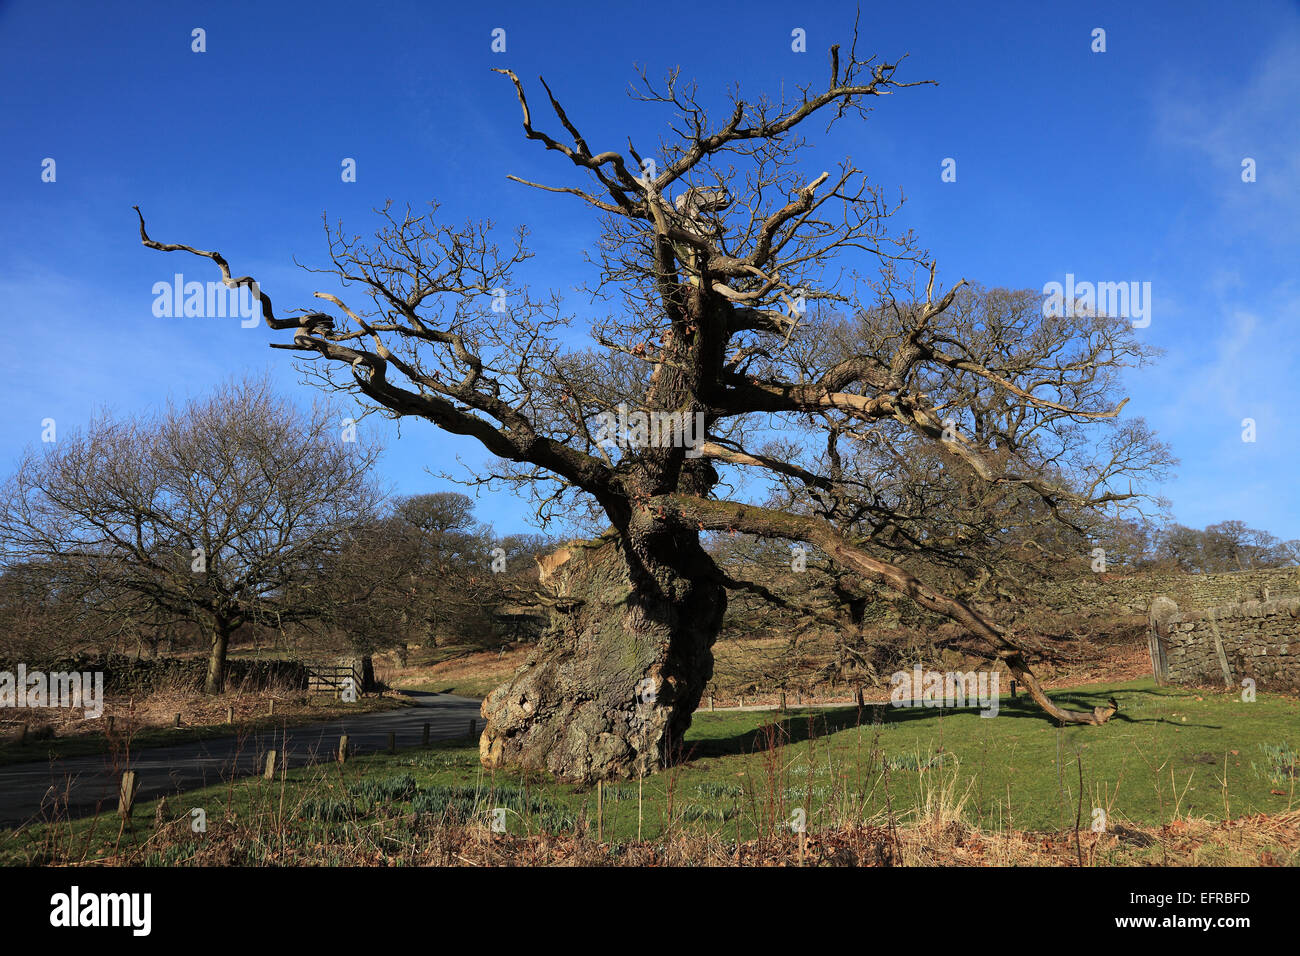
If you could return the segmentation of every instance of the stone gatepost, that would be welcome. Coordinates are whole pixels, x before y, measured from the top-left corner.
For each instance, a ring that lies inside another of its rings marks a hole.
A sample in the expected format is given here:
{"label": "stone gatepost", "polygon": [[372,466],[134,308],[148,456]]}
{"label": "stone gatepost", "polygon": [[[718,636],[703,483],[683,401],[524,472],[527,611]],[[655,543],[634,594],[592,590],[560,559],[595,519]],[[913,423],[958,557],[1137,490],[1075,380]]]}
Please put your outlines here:
{"label": "stone gatepost", "polygon": [[1177,603],[1167,596],[1158,596],[1152,601],[1149,611],[1149,651],[1154,676],[1158,684],[1166,684],[1168,680],[1168,668],[1166,649],[1173,623],[1181,617]]}

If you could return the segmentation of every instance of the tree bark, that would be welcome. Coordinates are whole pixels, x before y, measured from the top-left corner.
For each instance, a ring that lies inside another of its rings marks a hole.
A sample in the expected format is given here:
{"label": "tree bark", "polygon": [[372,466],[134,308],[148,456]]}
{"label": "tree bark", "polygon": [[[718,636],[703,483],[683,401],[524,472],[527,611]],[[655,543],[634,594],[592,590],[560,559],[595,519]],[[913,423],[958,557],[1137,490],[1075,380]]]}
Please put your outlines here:
{"label": "tree bark", "polygon": [[552,610],[553,624],[533,654],[509,682],[493,691],[481,705],[486,725],[480,741],[481,762],[485,767],[547,770],[560,779],[582,782],[650,774],[682,756],[682,741],[713,672],[712,648],[726,607],[726,594],[696,536],[690,533],[638,532],[634,529],[626,535],[569,546],[573,556],[549,578],[556,602]]}
{"label": "tree bark", "polygon": [[234,629],[232,625],[220,619],[213,627],[210,640],[210,654],[204,688],[204,693],[210,695],[218,695],[224,692],[226,672],[226,660],[230,637]]}

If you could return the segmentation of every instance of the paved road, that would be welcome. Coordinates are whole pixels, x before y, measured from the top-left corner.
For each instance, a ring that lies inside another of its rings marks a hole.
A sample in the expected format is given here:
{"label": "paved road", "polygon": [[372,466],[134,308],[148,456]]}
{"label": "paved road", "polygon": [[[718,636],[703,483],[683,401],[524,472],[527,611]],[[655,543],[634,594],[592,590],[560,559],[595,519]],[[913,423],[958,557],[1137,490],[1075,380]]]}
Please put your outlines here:
{"label": "paved road", "polygon": [[448,739],[467,736],[470,718],[479,718],[479,700],[441,694],[407,691],[416,706],[338,719],[326,723],[248,734],[242,741],[234,736],[144,750],[132,755],[129,767],[112,766],[112,755],[97,755],[0,767],[0,828],[44,819],[51,811],[55,794],[68,794],[67,816],[81,816],[102,809],[115,809],[121,770],[137,771],[138,799],[142,801],[220,782],[261,770],[265,752],[272,749],[288,754],[289,765],[295,767],[334,755],[340,734],[348,734],[350,753],[386,749],[390,732],[396,734],[398,747],[419,745],[426,721],[433,739]]}

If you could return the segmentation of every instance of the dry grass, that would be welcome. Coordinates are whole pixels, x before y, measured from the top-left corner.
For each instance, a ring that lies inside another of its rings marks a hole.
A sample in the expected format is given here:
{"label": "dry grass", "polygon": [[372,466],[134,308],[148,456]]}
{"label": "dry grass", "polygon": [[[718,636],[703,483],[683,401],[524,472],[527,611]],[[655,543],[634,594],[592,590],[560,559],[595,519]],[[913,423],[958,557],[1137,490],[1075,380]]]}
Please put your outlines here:
{"label": "dry grass", "polygon": [[375,660],[376,677],[394,688],[417,688],[451,692],[473,697],[481,697],[509,679],[533,649],[528,645],[519,645],[500,650],[462,650],[443,660],[430,664],[410,660],[406,666],[402,666],[389,654]]}
{"label": "dry grass", "polygon": [[[589,832],[537,833],[529,835],[496,834],[485,825],[437,823],[421,827],[406,819],[400,836],[372,827],[354,827],[318,840],[284,839],[283,819],[251,825],[232,818],[214,821],[204,837],[191,835],[188,815],[159,822],[145,845],[154,858],[178,851],[184,865],[215,866],[246,865],[299,866],[326,865],[539,866],[723,866],[985,867],[992,866],[1112,867],[1135,866],[1289,866],[1300,860],[1300,811],[1225,822],[1180,820],[1163,827],[1118,827],[1108,834],[1076,833],[988,832],[945,817],[892,826],[883,821],[798,834],[784,833],[739,843],[698,828],[680,828],[654,841],[602,842]],[[143,856],[140,847],[91,859],[59,861],[71,865],[139,865]]]}

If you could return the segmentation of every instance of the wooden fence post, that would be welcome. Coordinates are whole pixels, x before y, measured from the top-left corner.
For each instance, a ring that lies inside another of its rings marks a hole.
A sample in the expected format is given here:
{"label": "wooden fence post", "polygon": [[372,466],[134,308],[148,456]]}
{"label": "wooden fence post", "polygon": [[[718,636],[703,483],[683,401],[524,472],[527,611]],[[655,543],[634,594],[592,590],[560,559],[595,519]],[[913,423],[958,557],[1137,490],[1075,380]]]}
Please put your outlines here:
{"label": "wooden fence post", "polygon": [[477,721],[474,717],[469,720],[469,736],[471,740],[478,737],[477,725]]}
{"label": "wooden fence post", "polygon": [[396,753],[396,735],[394,732],[390,732],[388,736],[388,751],[391,755]]}
{"label": "wooden fence post", "polygon": [[234,706],[227,706],[227,715],[226,724],[233,724],[234,720]]}
{"label": "wooden fence post", "polygon": [[174,728],[180,728],[181,724],[181,714],[177,712],[174,716]]}
{"label": "wooden fence post", "polygon": [[120,783],[118,812],[120,817],[125,821],[129,821],[133,809],[137,788],[137,780],[135,771],[124,771]]}
{"label": "wooden fence post", "polygon": [[277,754],[276,750],[270,750],[267,754],[264,777],[269,780],[274,778],[276,766]]}
{"label": "wooden fence post", "polygon": [[344,763],[346,760],[348,749],[348,735],[342,735],[339,740],[338,759],[340,763]]}
{"label": "wooden fence post", "polygon": [[422,746],[428,748],[430,741],[430,722],[425,722],[423,726],[422,741]]}

